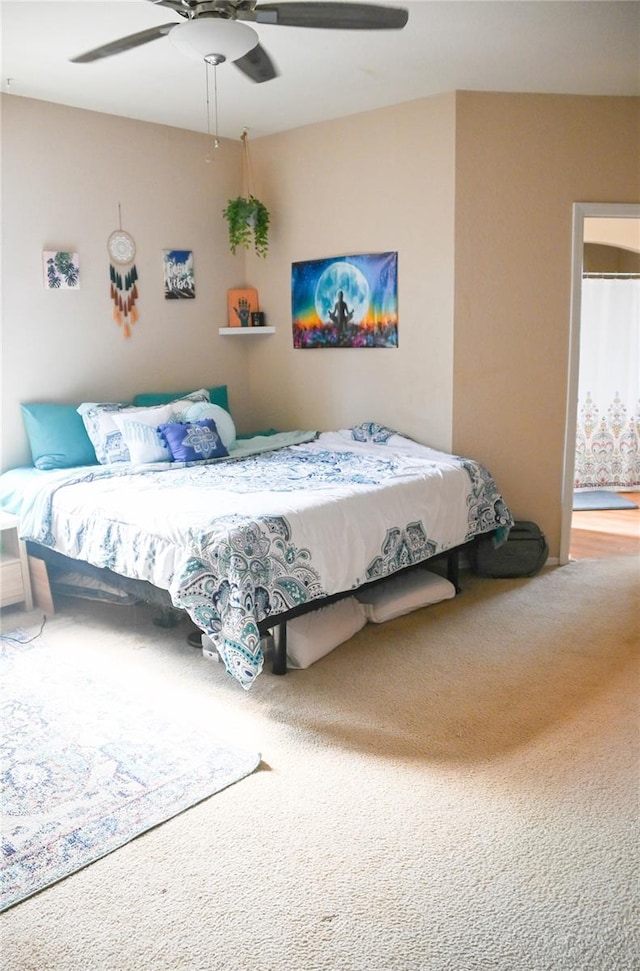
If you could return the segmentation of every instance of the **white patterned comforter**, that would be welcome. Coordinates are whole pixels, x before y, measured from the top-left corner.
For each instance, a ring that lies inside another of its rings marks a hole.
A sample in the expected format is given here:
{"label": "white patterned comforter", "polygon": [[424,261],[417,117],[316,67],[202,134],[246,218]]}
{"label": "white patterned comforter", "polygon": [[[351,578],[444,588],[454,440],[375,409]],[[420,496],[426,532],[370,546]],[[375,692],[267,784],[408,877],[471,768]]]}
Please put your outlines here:
{"label": "white patterned comforter", "polygon": [[329,595],[351,589],[462,544],[477,535],[511,526],[512,518],[488,471],[476,462],[438,452],[371,422],[336,432],[283,434],[240,443],[229,458],[203,463],[139,466],[124,464],[52,472],[23,503],[21,535],[64,554],[168,590],[175,607],[183,608],[216,645],[228,671],[247,689],[263,668],[258,623],[267,617]]}

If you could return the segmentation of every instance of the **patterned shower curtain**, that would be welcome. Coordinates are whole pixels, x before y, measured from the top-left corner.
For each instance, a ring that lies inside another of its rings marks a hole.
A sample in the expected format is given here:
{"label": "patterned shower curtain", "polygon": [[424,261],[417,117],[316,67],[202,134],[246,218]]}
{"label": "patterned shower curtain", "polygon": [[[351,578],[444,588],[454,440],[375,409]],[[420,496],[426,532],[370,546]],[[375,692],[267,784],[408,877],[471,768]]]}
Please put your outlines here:
{"label": "patterned shower curtain", "polygon": [[584,278],[582,286],[582,297],[577,432],[575,464],[575,488],[628,490],[640,487],[640,278]]}

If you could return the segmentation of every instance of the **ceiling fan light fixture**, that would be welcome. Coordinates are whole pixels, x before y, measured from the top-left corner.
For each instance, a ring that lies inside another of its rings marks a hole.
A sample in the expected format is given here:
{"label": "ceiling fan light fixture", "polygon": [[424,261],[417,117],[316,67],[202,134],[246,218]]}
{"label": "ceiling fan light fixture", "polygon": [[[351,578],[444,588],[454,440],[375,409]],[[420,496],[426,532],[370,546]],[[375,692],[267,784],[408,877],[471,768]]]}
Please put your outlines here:
{"label": "ceiling fan light fixture", "polygon": [[169,39],[174,46],[186,55],[199,60],[210,59],[210,63],[220,63],[225,60],[234,61],[242,57],[255,47],[259,41],[257,32],[247,25],[238,21],[213,18],[201,17],[173,27],[169,34]]}

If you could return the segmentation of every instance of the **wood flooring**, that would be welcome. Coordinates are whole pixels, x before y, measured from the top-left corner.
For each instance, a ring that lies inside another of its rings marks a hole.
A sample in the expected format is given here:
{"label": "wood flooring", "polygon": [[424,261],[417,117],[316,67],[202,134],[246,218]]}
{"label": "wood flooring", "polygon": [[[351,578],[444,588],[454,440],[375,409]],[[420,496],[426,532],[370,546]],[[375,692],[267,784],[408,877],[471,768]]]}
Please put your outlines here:
{"label": "wood flooring", "polygon": [[[570,559],[600,558],[611,556],[640,556],[640,508],[620,510],[594,510],[573,512],[572,517],[570,545]],[[640,492],[620,493],[640,507]]]}

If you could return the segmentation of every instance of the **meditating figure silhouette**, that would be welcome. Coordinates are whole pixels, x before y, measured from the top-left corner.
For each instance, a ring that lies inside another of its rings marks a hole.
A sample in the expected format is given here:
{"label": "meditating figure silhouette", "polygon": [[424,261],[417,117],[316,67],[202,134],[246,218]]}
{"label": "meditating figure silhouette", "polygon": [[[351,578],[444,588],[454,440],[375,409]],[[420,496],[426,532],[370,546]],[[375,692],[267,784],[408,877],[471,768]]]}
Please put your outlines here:
{"label": "meditating figure silhouette", "polygon": [[339,290],[337,294],[337,300],[333,311],[329,311],[329,316],[331,320],[336,326],[339,336],[343,336],[347,326],[351,321],[354,311],[353,307],[349,312],[346,302],[344,300],[343,290]]}

